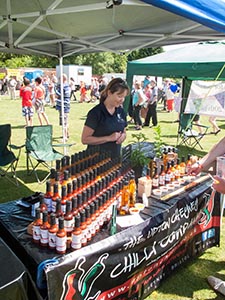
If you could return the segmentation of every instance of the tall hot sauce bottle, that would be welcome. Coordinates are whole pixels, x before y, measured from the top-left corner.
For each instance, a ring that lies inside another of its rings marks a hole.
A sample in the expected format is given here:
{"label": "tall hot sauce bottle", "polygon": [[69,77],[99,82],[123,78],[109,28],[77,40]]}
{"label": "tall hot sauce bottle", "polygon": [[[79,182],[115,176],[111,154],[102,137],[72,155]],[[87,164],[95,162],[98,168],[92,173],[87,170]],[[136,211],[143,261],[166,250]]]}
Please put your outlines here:
{"label": "tall hot sauce bottle", "polygon": [[175,181],[175,172],[176,170],[174,164],[174,160],[171,160],[171,164],[170,168],[171,172],[171,182]]}
{"label": "tall hot sauce bottle", "polygon": [[67,200],[66,203],[66,212],[64,216],[64,224],[67,235],[67,236],[71,236],[72,230],[73,232],[74,222],[74,217],[72,211],[72,204],[70,200]]}
{"label": "tall hot sauce bottle", "polygon": [[48,245],[50,249],[55,249],[56,247],[56,235],[58,231],[58,225],[56,223],[56,217],[54,213],[51,213],[50,216],[50,227],[48,231]]}
{"label": "tall hot sauce bottle", "polygon": [[46,204],[44,199],[44,195],[40,195],[40,212],[42,220],[43,218],[43,214],[46,210],[48,213],[48,208]]}
{"label": "tall hot sauce bottle", "polygon": [[46,191],[44,195],[44,201],[47,206],[47,207],[49,214],[52,210],[52,202],[53,190],[53,186],[52,186],[50,181],[47,181],[46,184]]}
{"label": "tall hot sauce bottle", "polygon": [[48,221],[48,213],[47,211],[43,211],[42,216],[43,214],[43,223],[40,227],[40,245],[44,247],[47,247],[48,245],[48,231],[50,227],[50,225]]}
{"label": "tall hot sauce bottle", "polygon": [[159,186],[165,186],[165,175],[164,166],[162,163],[161,168],[159,176]]}
{"label": "tall hot sauce bottle", "polygon": [[66,213],[66,209],[67,193],[67,186],[65,185],[62,186],[62,191],[61,204],[61,208],[64,214]]}
{"label": "tall hot sauce bottle", "polygon": [[74,217],[74,228],[72,232],[72,238],[71,247],[73,250],[77,250],[81,248],[82,246],[81,239],[82,241],[82,231],[80,227],[80,216],[79,214]]}
{"label": "tall hot sauce bottle", "polygon": [[35,222],[34,220],[32,229],[33,235],[33,242],[37,244],[39,244],[40,240],[40,226],[41,226],[43,222],[40,214],[40,208],[38,208],[40,207],[36,208],[35,213]]}
{"label": "tall hot sauce bottle", "polygon": [[55,182],[56,170],[57,169],[51,168],[50,171],[50,177],[48,181],[49,183],[50,181],[51,190],[50,190],[53,195],[53,186]]}
{"label": "tall hot sauce bottle", "polygon": [[64,217],[64,214],[61,208],[61,199],[59,198],[57,199],[56,200],[56,210],[55,214],[56,218],[56,224],[58,224],[58,221],[60,217]]}
{"label": "tall hot sauce bottle", "polygon": [[91,241],[92,235],[92,221],[90,213],[90,207],[88,204],[85,208],[86,223],[87,225],[87,242]]}
{"label": "tall hot sauce bottle", "polygon": [[57,199],[61,199],[61,197],[59,193],[59,187],[58,183],[55,183],[54,185],[54,189],[52,199],[52,212],[56,213],[54,212],[56,212],[56,207]]}
{"label": "tall hot sauce bottle", "polygon": [[158,189],[159,185],[159,181],[158,168],[156,167],[155,166],[154,175],[152,179],[152,188],[154,189]]}
{"label": "tall hot sauce bottle", "polygon": [[177,158],[177,163],[175,169],[175,180],[179,180],[180,178],[180,160],[181,159]]}
{"label": "tall hot sauce bottle", "polygon": [[80,213],[81,221],[81,225],[80,227],[82,231],[82,237],[81,241],[82,247],[87,245],[87,234],[88,228],[87,230],[86,215],[84,208],[83,211],[82,209]]}
{"label": "tall hot sauce bottle", "polygon": [[122,191],[121,205],[119,209],[119,213],[120,215],[124,215],[128,214],[129,206],[129,202],[130,194],[128,181],[127,178],[124,182],[124,185]]}
{"label": "tall hot sauce bottle", "polygon": [[171,182],[171,175],[170,162],[167,163],[167,168],[165,178],[165,182],[166,184],[170,184]]}
{"label": "tall hot sauce bottle", "polygon": [[93,238],[96,234],[96,220],[95,209],[95,205],[93,201],[91,204],[90,202],[90,209],[91,225],[91,235]]}
{"label": "tall hot sauce bottle", "polygon": [[65,218],[61,217],[59,219],[59,227],[58,231],[56,235],[56,252],[59,254],[64,254],[66,253],[67,243],[67,237],[66,232],[64,226],[64,219]]}
{"label": "tall hot sauce bottle", "polygon": [[180,177],[183,178],[181,177],[185,176],[186,168],[185,158],[183,155],[181,160],[180,167]]}
{"label": "tall hot sauce bottle", "polygon": [[132,173],[130,178],[129,185],[130,198],[129,199],[129,206],[130,208],[135,206],[136,201],[137,189],[136,183],[135,181],[135,177],[134,173]]}
{"label": "tall hot sauce bottle", "polygon": [[79,213],[78,206],[78,200],[76,196],[73,196],[71,200],[72,204],[72,213],[74,217]]}
{"label": "tall hot sauce bottle", "polygon": [[188,154],[187,161],[186,162],[186,166],[185,173],[188,174],[189,174],[189,171],[192,165],[191,158],[191,154]]}

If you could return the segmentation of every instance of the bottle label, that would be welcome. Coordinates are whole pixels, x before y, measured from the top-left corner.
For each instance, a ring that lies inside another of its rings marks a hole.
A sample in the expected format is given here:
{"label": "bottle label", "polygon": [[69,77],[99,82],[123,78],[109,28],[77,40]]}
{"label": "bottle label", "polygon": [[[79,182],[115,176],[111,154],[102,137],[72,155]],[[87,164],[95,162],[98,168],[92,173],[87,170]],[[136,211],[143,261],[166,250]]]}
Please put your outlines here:
{"label": "bottle label", "polygon": [[72,234],[72,240],[71,247],[74,249],[79,249],[81,248],[81,244],[82,234],[76,235]]}
{"label": "bottle label", "polygon": [[159,184],[160,186],[164,186],[165,184],[165,176],[163,175],[161,176],[159,176]]}
{"label": "bottle label", "polygon": [[180,172],[181,171],[177,170],[175,172],[175,179],[179,179],[180,177]]}
{"label": "bottle label", "polygon": [[81,241],[82,245],[86,245],[87,241],[87,235],[82,234],[82,236]]}
{"label": "bottle label", "polygon": [[88,226],[87,235],[87,239],[88,241],[91,240],[92,235],[91,232],[92,227],[91,224]]}
{"label": "bottle label", "polygon": [[48,212],[51,212],[52,210],[52,198],[48,198],[46,197],[45,196],[44,201],[47,206]]}
{"label": "bottle label", "polygon": [[152,182],[152,186],[155,188],[157,188],[159,185],[159,179],[157,178],[153,178]]}
{"label": "bottle label", "polygon": [[96,226],[95,222],[92,222],[91,225],[91,229],[90,229],[92,237],[93,236],[94,236],[96,232]]}
{"label": "bottle label", "polygon": [[64,215],[66,212],[66,204],[61,204],[61,209]]}
{"label": "bottle label", "polygon": [[40,239],[41,244],[47,245],[48,243],[48,230],[44,229],[45,230],[40,229],[40,236],[41,234]]}
{"label": "bottle label", "polygon": [[74,219],[70,219],[72,220],[64,220],[64,225],[66,232],[72,232],[74,225]]}
{"label": "bottle label", "polygon": [[171,181],[171,177],[170,174],[166,174],[165,176],[165,180],[166,182],[170,182]]}
{"label": "bottle label", "polygon": [[35,241],[39,241],[40,239],[40,226],[37,226],[33,225],[33,238]]}
{"label": "bottle label", "polygon": [[185,167],[181,166],[180,167],[180,176],[184,176],[185,174]]}
{"label": "bottle label", "polygon": [[62,252],[66,251],[66,245],[67,239],[66,235],[65,237],[60,237],[56,236],[56,249],[58,252]]}
{"label": "bottle label", "polygon": [[121,205],[122,198],[121,194],[119,194],[116,200],[116,201],[117,208],[118,210]]}
{"label": "bottle label", "polygon": [[49,232],[48,237],[48,243],[50,248],[55,248],[56,246],[56,233]]}
{"label": "bottle label", "polygon": [[98,219],[96,219],[94,223],[95,229],[95,231],[99,231],[100,228]]}
{"label": "bottle label", "polygon": [[86,227],[82,232],[82,237],[85,237],[86,238],[88,234],[88,228]]}

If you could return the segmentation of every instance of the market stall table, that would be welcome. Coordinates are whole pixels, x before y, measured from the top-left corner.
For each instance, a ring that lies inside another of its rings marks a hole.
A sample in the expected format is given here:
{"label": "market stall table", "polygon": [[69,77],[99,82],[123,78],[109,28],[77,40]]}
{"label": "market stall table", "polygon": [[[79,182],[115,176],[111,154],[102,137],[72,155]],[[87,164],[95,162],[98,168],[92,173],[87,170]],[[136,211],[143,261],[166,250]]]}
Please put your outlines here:
{"label": "market stall table", "polygon": [[[212,180],[210,176],[205,175],[165,197],[163,201],[155,197],[150,197],[148,206],[137,216],[119,217],[118,233],[110,237],[108,228],[103,229],[88,246],[61,256],[48,249],[44,249],[33,244],[31,236],[27,234],[26,228],[30,221],[25,219],[30,217],[29,209],[22,208],[14,201],[0,205],[0,223],[3,237],[29,270],[32,276],[37,280],[38,287],[47,288],[48,300],[63,299],[67,300],[72,299],[142,299],[148,295],[172,272],[191,258],[198,256],[208,248],[219,244],[220,226],[220,206],[219,195],[211,188]],[[36,274],[41,265],[43,267],[44,277]],[[135,221],[136,225],[127,227]],[[124,218],[126,225],[120,220]],[[48,263],[45,266],[46,259]]]}

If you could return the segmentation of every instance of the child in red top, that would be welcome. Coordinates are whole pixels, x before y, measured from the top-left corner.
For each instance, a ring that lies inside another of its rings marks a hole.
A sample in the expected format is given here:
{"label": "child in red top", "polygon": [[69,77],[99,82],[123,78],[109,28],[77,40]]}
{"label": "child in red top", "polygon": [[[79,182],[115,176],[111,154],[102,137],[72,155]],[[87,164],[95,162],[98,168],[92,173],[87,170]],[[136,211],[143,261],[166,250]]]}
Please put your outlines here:
{"label": "child in red top", "polygon": [[48,126],[49,124],[48,118],[45,112],[44,103],[44,97],[45,91],[43,86],[42,85],[42,79],[39,77],[38,76],[35,80],[35,85],[36,85],[34,89],[34,104],[38,117],[41,126],[42,125],[43,125],[42,117]]}
{"label": "child in red top", "polygon": [[25,118],[26,126],[33,126],[33,113],[32,100],[32,90],[30,86],[30,82],[29,79],[25,78],[24,77],[23,85],[20,90],[20,96],[22,99],[22,114]]}
{"label": "child in red top", "polygon": [[81,80],[80,87],[80,100],[81,104],[83,102],[90,102],[90,100],[87,94],[87,91],[85,83],[82,81]]}

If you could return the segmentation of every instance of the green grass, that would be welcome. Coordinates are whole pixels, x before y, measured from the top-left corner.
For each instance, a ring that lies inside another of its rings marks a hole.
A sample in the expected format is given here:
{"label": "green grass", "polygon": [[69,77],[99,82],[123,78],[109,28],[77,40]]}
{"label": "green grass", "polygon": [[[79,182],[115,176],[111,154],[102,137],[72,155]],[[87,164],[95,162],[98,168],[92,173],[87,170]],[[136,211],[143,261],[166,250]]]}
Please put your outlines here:
{"label": "green grass", "polygon": [[[221,246],[212,248],[208,250],[202,255],[180,268],[161,284],[162,285],[145,300],[184,300],[191,299],[196,300],[223,299],[223,297],[215,294],[209,287],[206,281],[207,276],[211,275],[220,274],[221,278],[225,279],[225,231],[222,225],[221,236]],[[5,178],[0,178],[0,202],[6,202],[30,195],[36,192],[45,192],[45,184],[38,184],[33,176],[28,176],[26,170],[26,162],[25,149],[23,147],[18,166],[17,172],[20,182],[19,188],[11,183]],[[24,144],[25,140],[25,123],[21,113],[21,100],[12,101],[6,96],[0,96],[1,112],[1,124],[11,123],[12,129],[12,143],[18,145]],[[76,144],[69,149],[69,154],[77,152],[86,148],[86,146],[82,145],[80,139],[82,129],[86,115],[89,109],[95,105],[91,103],[82,103],[72,102],[69,119],[70,127],[70,137],[69,142],[76,142]],[[168,113],[161,110],[161,105],[158,106],[158,118],[161,128],[163,141],[167,145],[175,146],[177,141],[177,131],[178,123],[172,122],[177,119],[177,112]],[[202,157],[224,134],[225,124],[223,119],[216,121],[222,130],[217,136],[209,134],[200,142],[205,150],[201,150],[198,146],[194,149],[180,147],[178,153],[180,157],[189,153]],[[61,142],[62,130],[58,123],[58,112],[54,109],[47,106],[46,111],[50,121],[53,126],[53,143]],[[154,142],[154,129],[145,127],[142,131],[148,138],[149,141]],[[124,145],[128,144],[132,140],[131,133],[137,133],[134,129],[134,125],[130,124],[128,128],[126,141]],[[209,126],[208,117],[202,116],[201,123]],[[38,125],[37,114],[34,117],[34,125]]]}

